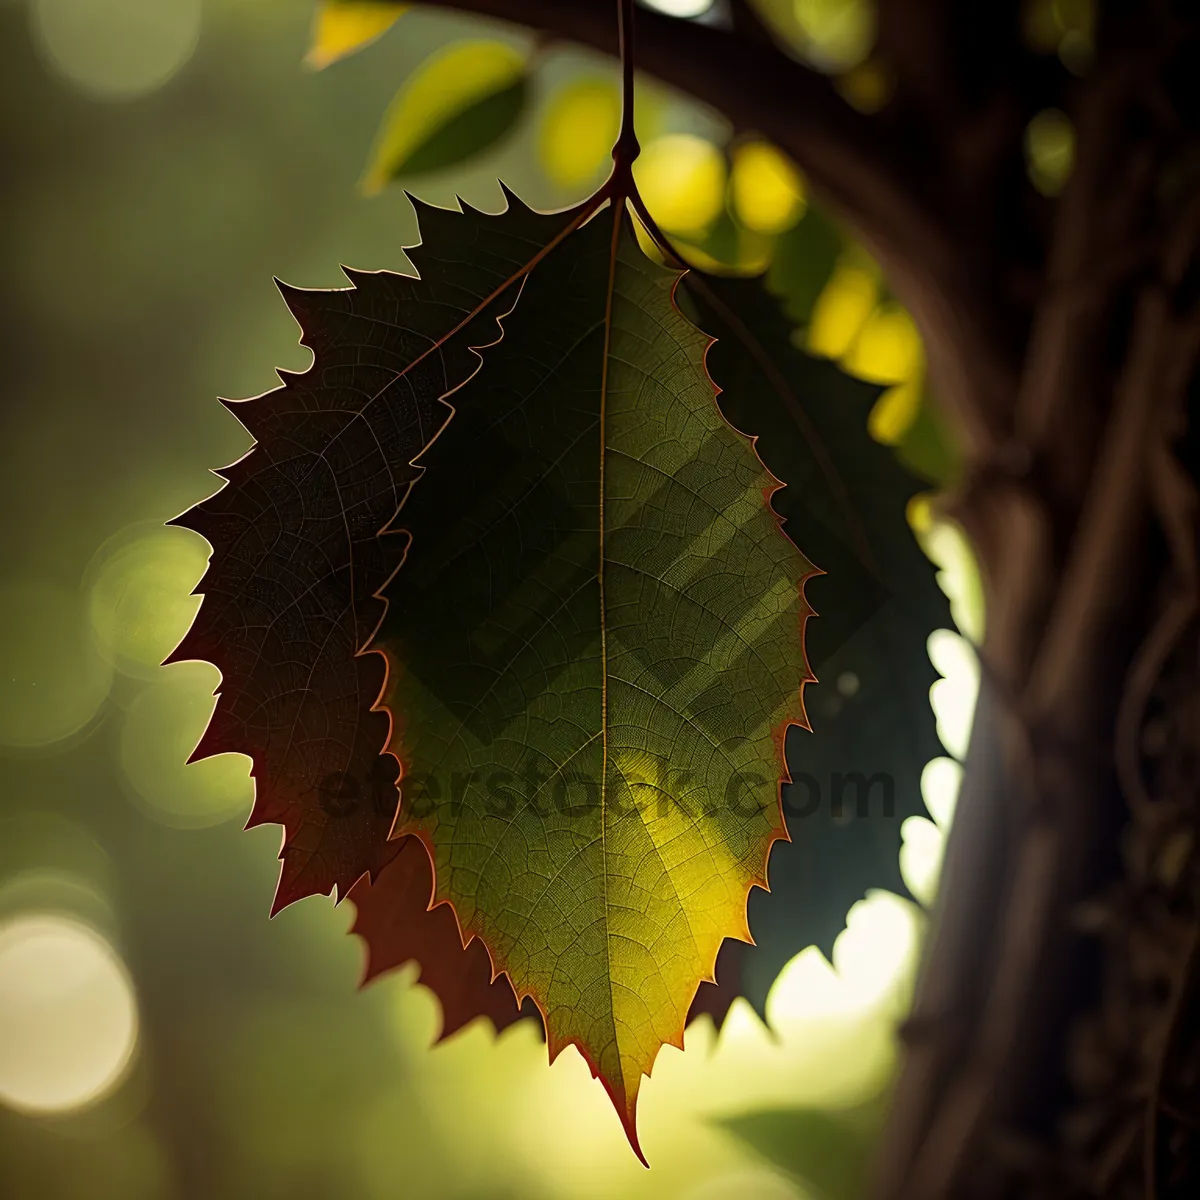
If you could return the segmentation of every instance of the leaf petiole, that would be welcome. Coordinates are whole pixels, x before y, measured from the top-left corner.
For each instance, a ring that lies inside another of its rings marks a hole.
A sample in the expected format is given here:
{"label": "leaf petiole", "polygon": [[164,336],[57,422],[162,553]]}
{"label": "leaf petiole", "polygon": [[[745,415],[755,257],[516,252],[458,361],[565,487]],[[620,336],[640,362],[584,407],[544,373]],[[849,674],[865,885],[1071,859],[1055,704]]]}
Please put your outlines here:
{"label": "leaf petiole", "polygon": [[612,152],[614,170],[606,189],[611,187],[615,197],[636,194],[632,176],[632,166],[641,151],[635,130],[634,43],[634,0],[617,0],[618,16],[619,50],[622,70],[622,120],[620,130]]}

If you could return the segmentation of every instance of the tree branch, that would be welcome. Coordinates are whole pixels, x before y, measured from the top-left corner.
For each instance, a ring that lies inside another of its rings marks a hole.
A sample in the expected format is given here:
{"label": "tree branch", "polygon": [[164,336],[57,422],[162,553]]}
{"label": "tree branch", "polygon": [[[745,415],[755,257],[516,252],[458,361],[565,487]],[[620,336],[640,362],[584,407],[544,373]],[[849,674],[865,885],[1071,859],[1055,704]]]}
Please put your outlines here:
{"label": "tree branch", "polygon": [[[638,68],[718,109],[740,129],[757,131],[775,142],[800,164],[814,186],[870,239],[892,245],[933,224],[893,139],[885,138],[875,122],[849,107],[826,77],[793,60],[774,46],[731,32],[641,9],[638,14]],[[450,8],[536,28],[614,55],[618,49],[615,0],[423,0],[430,7]]]}
{"label": "tree branch", "polygon": [[[929,179],[920,129],[891,125],[853,110],[825,76],[788,57],[775,45],[642,9],[638,16],[638,67],[720,111],[739,129],[763,134],[796,160],[815,190],[850,225],[883,266],[893,290],[914,315],[929,348],[931,372],[958,425],[968,458],[989,458],[1006,439],[1016,381],[1007,319],[996,286],[996,264],[986,257],[987,249],[938,208],[936,182]],[[614,0],[425,0],[426,4],[525,25],[612,54],[616,53],[617,26]]]}

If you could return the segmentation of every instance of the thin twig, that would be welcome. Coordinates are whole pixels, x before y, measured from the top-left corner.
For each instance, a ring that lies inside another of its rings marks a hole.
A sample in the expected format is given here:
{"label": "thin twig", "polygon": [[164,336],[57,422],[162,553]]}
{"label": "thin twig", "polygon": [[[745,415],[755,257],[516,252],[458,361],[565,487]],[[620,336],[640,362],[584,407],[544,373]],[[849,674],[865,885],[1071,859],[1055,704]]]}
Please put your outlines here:
{"label": "thin twig", "polygon": [[[618,40],[622,77],[622,116],[620,130],[612,152],[614,164],[614,181],[621,192],[632,190],[632,166],[641,151],[635,129],[635,85],[634,0],[617,0],[618,14]],[[614,204],[619,202],[614,195]]]}

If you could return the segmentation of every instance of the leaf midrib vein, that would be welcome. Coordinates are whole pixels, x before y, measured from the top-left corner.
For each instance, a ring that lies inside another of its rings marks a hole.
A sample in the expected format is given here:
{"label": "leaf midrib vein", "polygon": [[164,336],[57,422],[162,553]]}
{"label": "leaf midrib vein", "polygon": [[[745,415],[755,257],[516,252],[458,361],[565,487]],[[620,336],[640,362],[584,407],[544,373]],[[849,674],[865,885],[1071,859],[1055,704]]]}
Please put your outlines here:
{"label": "leaf midrib vein", "polygon": [[616,1006],[610,947],[611,924],[608,882],[607,825],[608,708],[608,679],[607,624],[605,586],[605,465],[607,445],[607,396],[612,335],[616,269],[624,201],[619,195],[612,199],[613,222],[605,300],[604,342],[599,409],[598,565],[599,615],[601,642],[601,770],[599,782],[602,896],[604,927],[605,977],[608,981],[610,997],[609,1012],[619,1065],[622,1060],[615,1016]]}

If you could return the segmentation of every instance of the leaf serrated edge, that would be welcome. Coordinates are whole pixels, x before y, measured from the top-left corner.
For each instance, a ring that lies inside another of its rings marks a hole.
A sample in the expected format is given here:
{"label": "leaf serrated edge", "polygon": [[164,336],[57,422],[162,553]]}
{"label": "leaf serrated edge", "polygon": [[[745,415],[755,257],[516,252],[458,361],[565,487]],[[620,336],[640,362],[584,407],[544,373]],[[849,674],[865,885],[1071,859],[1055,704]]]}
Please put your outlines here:
{"label": "leaf serrated edge", "polygon": [[[593,215],[608,199],[609,190],[607,185],[578,208],[561,210],[568,220],[559,233],[474,307],[467,315],[416,358],[394,374],[364,405],[364,409],[375,402],[391,387],[473,321],[512,286],[526,278],[531,270],[567,236]],[[260,441],[237,410],[241,405],[251,405],[278,394],[281,387],[273,387],[255,396],[237,400],[221,398],[221,402],[254,440],[244,453],[224,467],[211,469],[210,473],[222,481],[221,486],[168,521],[167,525],[190,529],[206,539],[215,554],[219,549],[203,531],[209,515],[201,507],[235,481],[233,473],[246,462],[260,446]],[[260,795],[253,765],[250,777],[255,780],[255,796],[245,829],[273,823],[280,824],[283,830],[279,855],[281,865],[270,911],[271,918],[294,902],[312,893],[284,888],[290,832],[286,823],[273,812]],[[387,734],[380,751],[380,756],[390,753],[394,723],[393,714],[382,702],[388,686],[389,664],[386,656],[371,645],[386,616],[387,600],[382,594],[402,566],[407,553],[407,543],[396,564],[370,597],[380,603],[379,615],[370,632],[355,652],[354,659],[376,652],[382,654],[384,667],[379,693],[367,711],[383,714],[388,722]],[[301,330],[300,343],[313,352],[313,362],[303,371],[276,370],[276,374],[285,389],[290,379],[305,377],[317,369],[316,348],[308,342],[309,333],[288,301],[290,293],[295,299],[308,294],[355,291],[359,287],[344,269],[349,285],[342,288],[298,288],[276,279],[288,307]],[[192,624],[179,643],[163,661],[163,665],[195,660],[193,637],[201,613],[198,608]],[[213,745],[217,712],[216,706],[203,734],[187,762],[191,763],[223,751]],[[408,531],[392,528],[420,475],[409,483],[394,513],[375,535],[380,538],[400,532],[409,538]],[[504,337],[500,319],[510,314],[516,303],[514,298],[513,306],[495,318],[500,331],[495,341],[467,348],[479,358],[475,369],[467,378],[473,378],[483,364],[480,351],[498,343]],[[501,182],[501,191],[507,205],[498,217],[519,205],[528,208],[513,191]],[[373,882],[372,870],[368,867],[344,889],[334,886],[335,902],[340,902],[364,874]],[[418,214],[435,209],[441,214],[453,211],[429,204],[410,194],[409,198]],[[190,594],[204,597],[203,584],[211,568],[211,563]],[[217,663],[213,663],[223,675],[214,692],[220,707],[225,673]],[[459,214],[468,210],[482,216],[492,216],[460,200]],[[391,838],[399,811],[399,797],[397,793],[397,807],[392,823]],[[419,268],[413,262],[413,279],[421,279]],[[444,421],[429,444],[439,436],[446,426]],[[465,383],[465,379],[445,395],[450,395]],[[447,421],[453,414],[453,407],[448,405]],[[424,244],[423,240],[409,249],[414,249]],[[415,465],[418,454],[408,465]],[[397,757],[398,769],[404,769]],[[385,272],[363,272],[374,275]]]}
{"label": "leaf serrated edge", "polygon": [[[725,936],[754,945],[747,918],[750,892],[755,886],[770,892],[768,878],[771,851],[777,841],[790,841],[783,806],[783,787],[793,782],[786,759],[785,744],[787,730],[794,726],[812,732],[804,702],[804,689],[808,684],[818,682],[808,658],[806,636],[808,620],[818,614],[806,596],[806,586],[811,579],[825,574],[824,570],[809,561],[784,528],[784,519],[774,508],[772,496],[787,485],[772,473],[763,461],[757,450],[758,435],[750,435],[739,429],[727,418],[718,401],[722,389],[715,382],[708,367],[708,354],[717,339],[701,330],[688,319],[678,304],[676,293],[689,268],[680,269],[670,289],[670,304],[682,321],[706,339],[701,355],[701,367],[712,390],[712,402],[719,418],[733,433],[745,441],[769,482],[761,491],[765,507],[774,520],[777,532],[791,544],[808,567],[796,583],[802,607],[799,633],[802,667],[802,674],[798,684],[799,717],[784,719],[771,733],[779,770],[779,781],[776,788],[777,819],[764,847],[762,873],[748,882],[740,911],[739,929]],[[644,1166],[649,1167],[636,1129],[637,1088],[631,1097],[622,1097],[578,1037],[557,1040],[552,1033],[545,1001],[531,988],[524,991],[518,988],[508,968],[497,968],[497,955],[483,934],[474,931],[466,933],[453,900],[449,897],[431,903],[430,908],[447,904],[453,914],[460,941],[464,949],[477,939],[488,955],[492,982],[504,975],[520,1004],[527,997],[532,1000],[542,1020],[546,1033],[549,1062],[553,1063],[566,1048],[574,1045],[593,1077],[598,1080],[610,1099],[633,1151]],[[683,1009],[684,1015],[677,1032],[661,1043],[682,1050],[687,1023],[687,1014],[701,983],[715,983],[716,960],[721,946],[720,940],[713,952],[713,962],[697,982]],[[416,836],[426,848],[434,875],[434,893],[436,897],[436,850],[427,831],[420,829],[399,831],[402,799],[389,837]],[[603,189],[592,198],[601,202],[568,229],[537,258],[539,262],[560,242],[599,210],[608,189]],[[624,197],[617,193],[612,196],[614,212],[614,252],[622,220],[627,219],[624,209]],[[449,417],[432,440],[411,462],[414,466],[449,426]],[[605,325],[611,327],[612,275],[610,271]],[[390,748],[394,739],[389,735],[388,751],[400,766],[399,785],[404,779],[404,763]],[[497,341],[480,348],[491,348],[503,339],[503,322],[516,308],[515,304],[497,322],[502,332]],[[380,647],[374,651],[383,655],[389,679],[392,665],[387,651]],[[391,731],[395,729],[395,718],[386,704],[382,704],[392,722]],[[398,566],[389,578],[389,584],[400,569]],[[460,387],[478,373],[479,366]],[[642,1073],[650,1079],[653,1062],[650,1069]],[[401,509],[393,520],[400,519]]]}

